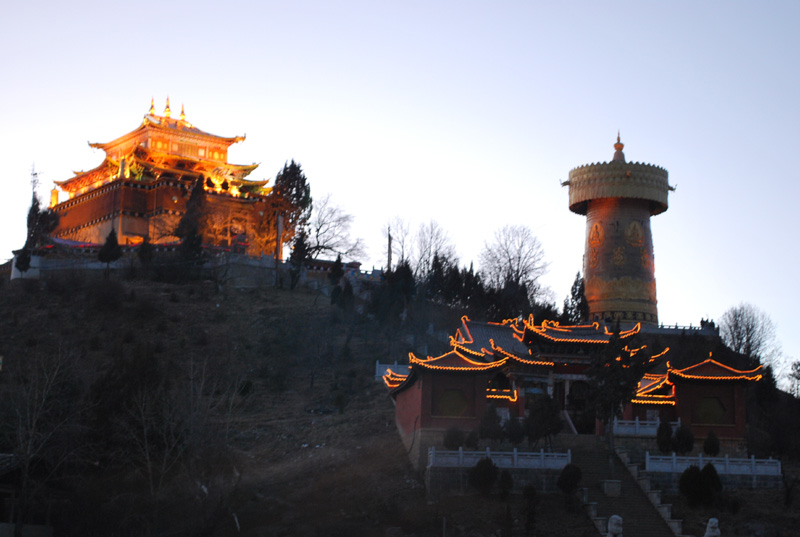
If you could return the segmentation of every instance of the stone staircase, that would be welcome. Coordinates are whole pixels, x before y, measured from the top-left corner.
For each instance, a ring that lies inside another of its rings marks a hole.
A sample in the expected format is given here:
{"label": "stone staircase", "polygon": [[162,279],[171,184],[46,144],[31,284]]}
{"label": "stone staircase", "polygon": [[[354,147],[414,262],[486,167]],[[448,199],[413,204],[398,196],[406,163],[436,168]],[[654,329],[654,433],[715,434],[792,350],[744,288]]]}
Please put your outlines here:
{"label": "stone staircase", "polygon": [[612,515],[620,515],[623,519],[623,534],[638,537],[682,537],[682,521],[671,519],[671,506],[661,504],[659,491],[651,489],[649,479],[638,475],[638,465],[628,463],[626,452],[612,454],[605,445],[604,439],[597,437],[581,436],[572,441],[565,438],[564,443],[572,449],[572,462],[582,468],[582,487],[579,491],[581,500],[585,508],[601,535],[607,535],[608,518]]}

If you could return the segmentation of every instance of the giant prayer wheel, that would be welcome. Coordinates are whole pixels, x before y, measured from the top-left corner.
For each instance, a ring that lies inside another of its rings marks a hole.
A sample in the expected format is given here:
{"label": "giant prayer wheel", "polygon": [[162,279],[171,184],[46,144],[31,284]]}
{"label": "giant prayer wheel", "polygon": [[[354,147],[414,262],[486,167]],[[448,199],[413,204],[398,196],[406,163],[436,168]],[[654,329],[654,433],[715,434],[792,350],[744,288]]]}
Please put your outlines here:
{"label": "giant prayer wheel", "polygon": [[612,162],[583,165],[570,171],[568,182],[570,211],[586,216],[586,238],[583,270],[586,296],[591,320],[630,322],[658,323],[654,254],[650,217],[668,210],[668,192],[674,189],[668,184],[668,172],[663,168],[649,164],[626,162],[622,145],[618,135]]}

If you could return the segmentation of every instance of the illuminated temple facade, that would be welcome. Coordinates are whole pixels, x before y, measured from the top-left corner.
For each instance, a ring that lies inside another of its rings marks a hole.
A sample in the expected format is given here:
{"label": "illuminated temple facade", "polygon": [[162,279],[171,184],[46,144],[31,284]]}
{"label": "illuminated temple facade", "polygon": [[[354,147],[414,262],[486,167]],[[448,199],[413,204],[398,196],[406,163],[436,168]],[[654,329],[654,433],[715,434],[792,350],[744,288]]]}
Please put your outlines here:
{"label": "illuminated temple facade", "polygon": [[[552,397],[560,410],[566,433],[589,434],[601,431],[588,404],[589,386],[586,372],[595,356],[604,352],[612,337],[608,326],[599,322],[566,327],[547,320],[537,325],[532,318],[497,323],[472,321],[464,316],[461,326],[450,339],[450,350],[439,356],[421,358],[410,352],[408,365],[389,368],[383,379],[395,403],[396,424],[413,463],[418,467],[424,467],[428,446],[441,444],[445,432],[453,427],[466,431],[477,430],[489,405],[494,406],[502,421],[525,417],[533,401],[546,395]],[[619,333],[620,341],[638,341],[637,346],[625,344],[621,356],[624,361],[645,349],[648,357],[647,372],[639,382],[634,398],[624,407],[622,419],[680,421],[691,429],[696,438],[705,438],[711,429],[723,440],[739,442],[746,437],[745,399],[747,386],[762,379],[761,366],[752,370],[743,370],[728,366],[710,356],[690,358],[694,365],[674,367],[670,361],[679,355],[668,346],[659,347],[659,341],[681,341],[685,333],[668,335],[648,333],[640,322]],[[708,342],[716,344],[712,335]]]}
{"label": "illuminated temple facade", "polygon": [[202,230],[204,244],[228,247],[236,242],[244,244],[250,254],[271,253],[274,249],[275,233],[270,234],[267,181],[251,181],[246,178],[257,168],[258,164],[242,165],[227,162],[229,146],[244,140],[244,136],[222,137],[204,132],[187,121],[182,106],[179,118],[173,118],[168,99],[163,114],[157,116],[153,103],[138,128],[107,143],[90,143],[91,147],[101,149],[106,153],[103,162],[93,170],[77,172],[69,179],[57,182],[51,196],[51,206],[60,216],[60,223],[51,236],[81,243],[102,244],[111,230],[115,230],[120,244],[136,245],[148,237],[152,243],[168,243],[177,241],[174,231],[186,207],[192,188],[200,181],[206,191],[206,220]]}
{"label": "illuminated temple facade", "polygon": [[658,323],[650,217],[666,210],[669,187],[666,170],[648,164],[626,163],[618,136],[613,161],[576,168],[569,173],[570,210],[587,217],[584,272],[589,318],[583,325],[565,326],[546,320],[537,324],[532,317],[501,322],[475,322],[466,318],[449,342],[450,350],[439,356],[419,357],[410,352],[408,365],[389,368],[383,379],[395,404],[397,428],[414,465],[424,468],[428,446],[441,446],[445,431],[454,427],[466,432],[476,430],[491,404],[503,420],[525,418],[534,400],[548,395],[558,407],[566,431],[577,434],[602,432],[589,403],[590,388],[587,371],[595,359],[607,353],[614,324],[620,328],[619,339],[624,345],[617,358],[623,365],[641,351],[648,358],[633,399],[624,405],[622,419],[679,422],[691,428],[696,438],[705,438],[711,429],[721,439],[740,446],[746,435],[746,388],[763,377],[761,368],[747,369],[747,361],[724,346],[713,322],[697,327],[662,327]]}

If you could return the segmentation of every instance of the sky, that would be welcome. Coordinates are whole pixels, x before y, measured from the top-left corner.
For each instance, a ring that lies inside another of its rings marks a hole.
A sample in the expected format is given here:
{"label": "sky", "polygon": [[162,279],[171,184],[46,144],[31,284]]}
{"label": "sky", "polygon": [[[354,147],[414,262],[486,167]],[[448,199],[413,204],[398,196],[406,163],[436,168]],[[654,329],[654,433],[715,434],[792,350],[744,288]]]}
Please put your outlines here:
{"label": "sky", "polygon": [[483,246],[504,225],[527,225],[540,240],[550,265],[543,281],[561,304],[582,264],[585,218],[568,211],[568,190],[560,185],[577,165],[611,160],[619,129],[628,160],[655,164],[669,170],[670,210],[652,219],[660,322],[696,326],[702,318],[719,319],[726,309],[746,301],[771,315],[786,357],[800,359],[794,311],[799,301],[796,273],[800,169],[794,161],[800,142],[800,43],[798,2],[610,2],[334,1],[122,2],[33,0],[5,4],[0,41],[0,156],[4,165],[0,203],[0,263],[24,243],[32,165],[39,174],[44,201],[54,182],[100,165],[104,155],[87,142],[108,142],[138,127],[153,98],[159,115],[168,96],[174,114],[184,105],[188,122],[220,136],[248,136],[229,151],[230,163],[261,163],[251,179],[271,179],[290,158],[302,164],[315,198],[326,195],[355,218],[353,231],[369,248],[362,268],[386,266],[383,227],[397,215],[415,228],[433,220],[449,234],[463,266],[476,262]]}

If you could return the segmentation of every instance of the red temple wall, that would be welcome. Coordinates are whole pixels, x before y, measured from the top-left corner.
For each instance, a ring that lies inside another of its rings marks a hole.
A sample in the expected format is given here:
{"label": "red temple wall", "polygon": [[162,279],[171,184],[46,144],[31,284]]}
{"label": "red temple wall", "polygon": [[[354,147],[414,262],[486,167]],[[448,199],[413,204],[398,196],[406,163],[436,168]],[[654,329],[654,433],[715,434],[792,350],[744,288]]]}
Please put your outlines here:
{"label": "red temple wall", "polygon": [[717,384],[709,383],[676,383],[677,411],[682,423],[690,426],[695,438],[705,438],[712,429],[719,438],[743,438],[746,433],[745,389],[741,384],[721,383]]}

